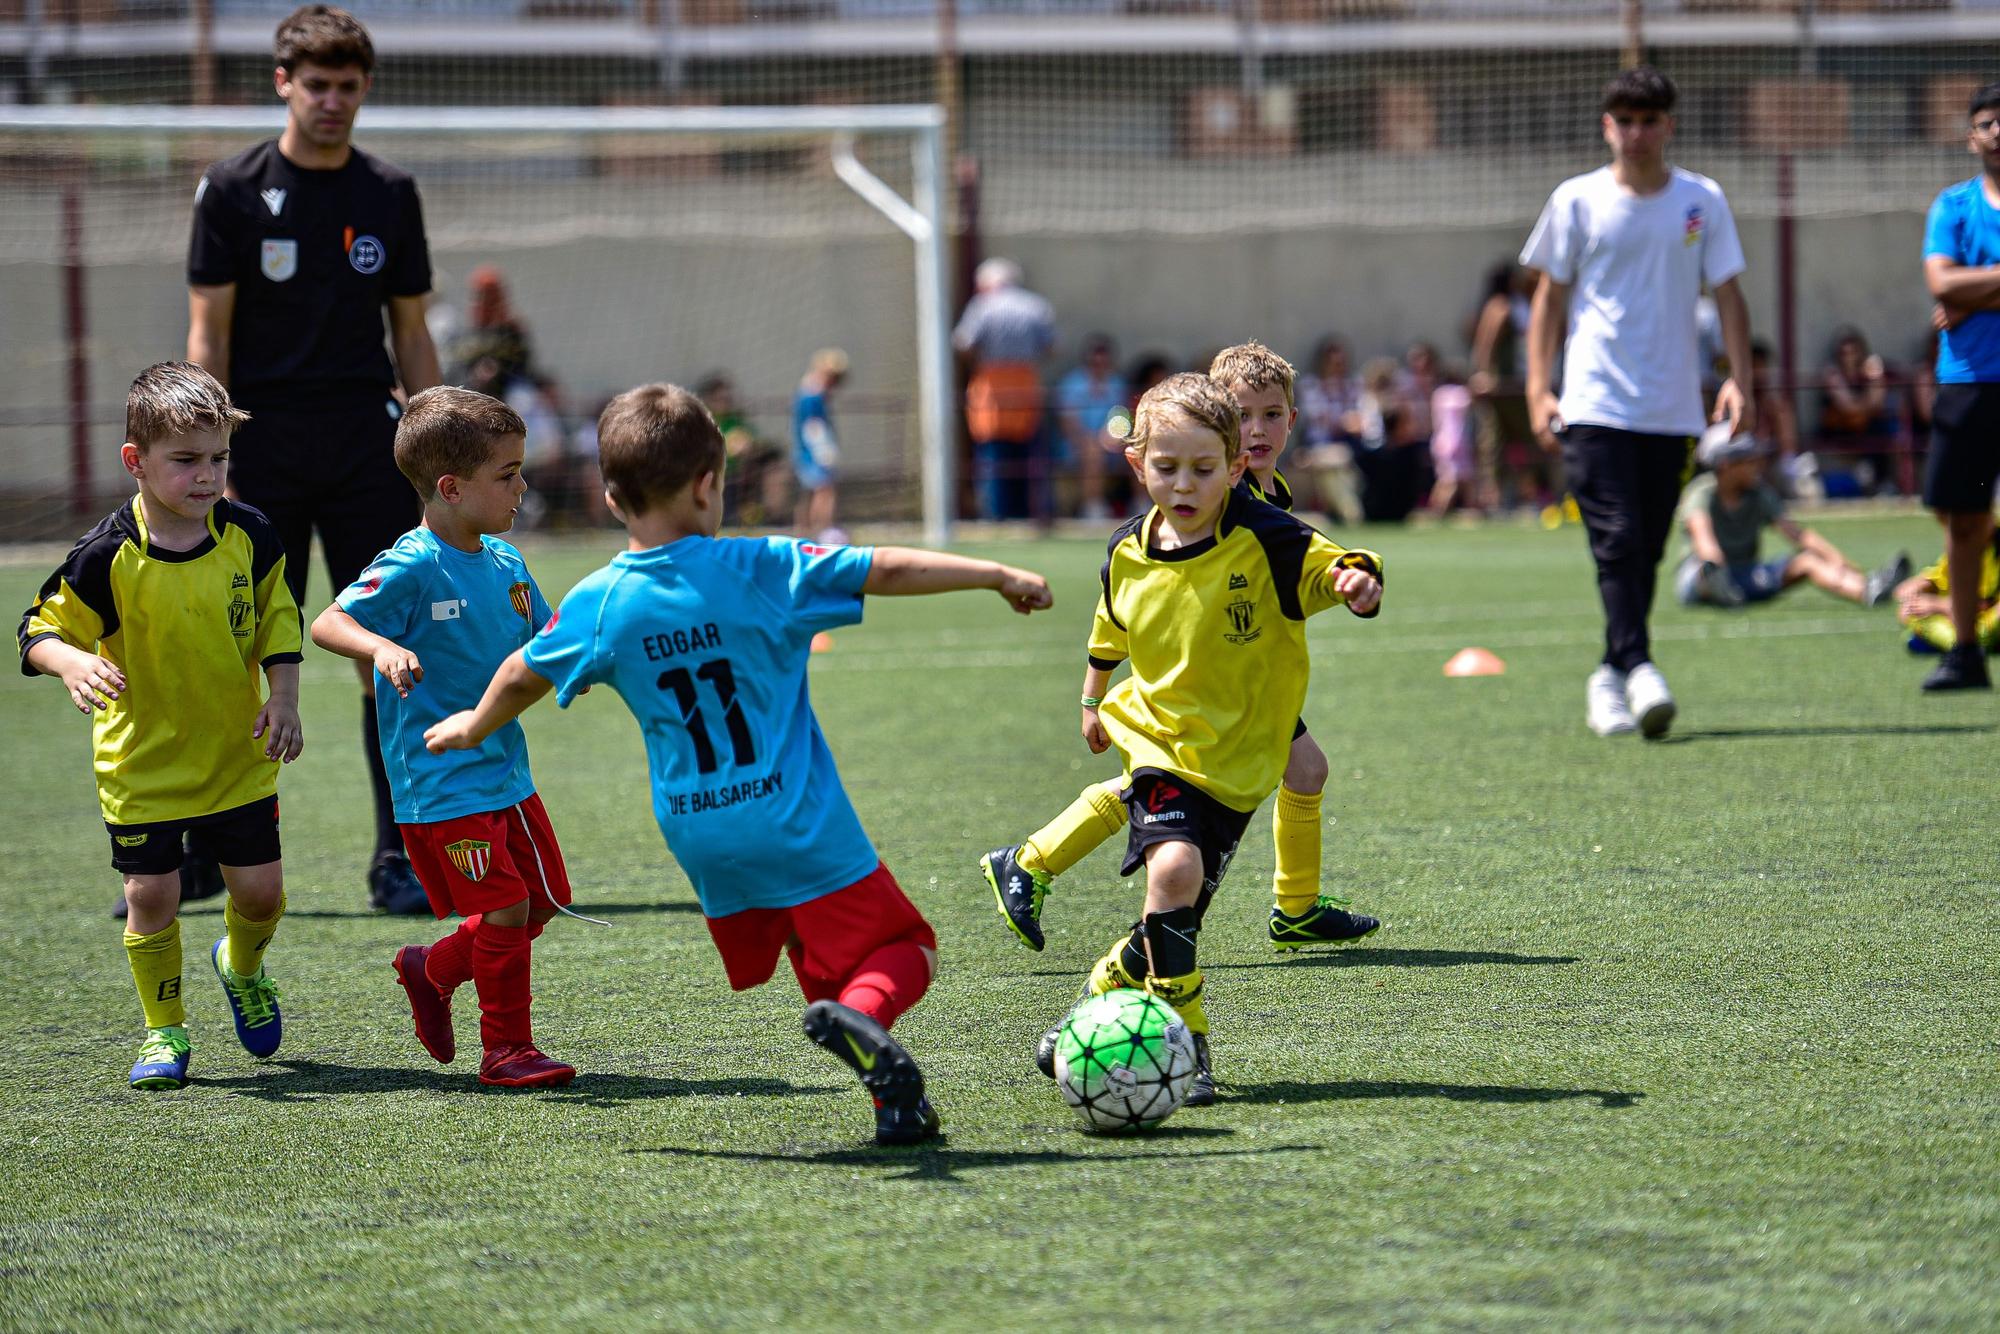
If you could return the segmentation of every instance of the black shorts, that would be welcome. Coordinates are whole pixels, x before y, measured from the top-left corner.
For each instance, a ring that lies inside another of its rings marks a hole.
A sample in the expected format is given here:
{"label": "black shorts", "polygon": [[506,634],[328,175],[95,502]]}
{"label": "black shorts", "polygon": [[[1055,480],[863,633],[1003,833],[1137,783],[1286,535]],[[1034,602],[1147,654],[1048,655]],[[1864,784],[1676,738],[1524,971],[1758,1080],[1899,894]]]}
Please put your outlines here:
{"label": "black shorts", "polygon": [[303,610],[313,531],[317,530],[323,547],[333,594],[337,596],[375,557],[413,527],[421,517],[420,497],[394,464],[393,445],[401,408],[385,389],[281,407],[250,407],[251,418],[231,440],[230,484],[237,497],[262,511],[277,529],[287,555],[287,581]]}
{"label": "black shorts", "polygon": [[131,825],[106,824],[112,847],[112,866],[122,874],[162,875],[178,871],[182,865],[184,835],[195,851],[229,868],[258,866],[281,860],[278,798],[274,795],[232,809],[183,820]]}
{"label": "black shorts", "polygon": [[1938,386],[1935,399],[1931,447],[1922,496],[1927,507],[1944,512],[1983,513],[1991,508],[1996,478],[2000,473],[2000,383],[1953,383]]}
{"label": "black shorts", "polygon": [[1121,794],[1130,818],[1127,849],[1120,875],[1130,875],[1144,865],[1146,850],[1153,845],[1171,842],[1191,843],[1202,855],[1204,883],[1196,911],[1203,915],[1222,879],[1253,814],[1230,809],[1183,778],[1150,767],[1135,771],[1130,788]]}

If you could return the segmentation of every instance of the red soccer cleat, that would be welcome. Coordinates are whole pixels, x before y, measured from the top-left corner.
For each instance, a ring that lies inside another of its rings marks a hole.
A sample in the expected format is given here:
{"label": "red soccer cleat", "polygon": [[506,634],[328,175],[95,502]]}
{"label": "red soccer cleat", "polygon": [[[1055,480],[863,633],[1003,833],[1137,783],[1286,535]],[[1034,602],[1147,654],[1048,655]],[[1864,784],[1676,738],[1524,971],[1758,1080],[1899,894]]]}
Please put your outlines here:
{"label": "red soccer cleat", "polygon": [[440,1063],[450,1064],[455,1056],[455,1036],[452,1023],[451,1002],[428,979],[426,969],[429,947],[413,945],[398,950],[393,962],[395,972],[409,999],[416,1035],[425,1050]]}
{"label": "red soccer cleat", "polygon": [[505,1045],[486,1049],[478,1078],[485,1084],[506,1087],[559,1087],[569,1084],[577,1073],[574,1067],[546,1056],[531,1043]]}

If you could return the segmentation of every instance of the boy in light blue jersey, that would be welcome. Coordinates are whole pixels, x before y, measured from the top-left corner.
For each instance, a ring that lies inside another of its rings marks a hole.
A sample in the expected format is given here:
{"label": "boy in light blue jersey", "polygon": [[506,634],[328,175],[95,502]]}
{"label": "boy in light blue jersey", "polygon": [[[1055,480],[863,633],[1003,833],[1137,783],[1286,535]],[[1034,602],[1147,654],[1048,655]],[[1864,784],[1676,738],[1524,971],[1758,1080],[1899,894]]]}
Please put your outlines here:
{"label": "boy in light blue jersey", "polygon": [[495,668],[553,618],[519,552],[493,535],[510,530],[521,495],[525,426],[513,409],[483,394],[445,386],[418,394],[399,423],[395,447],[398,465],[424,498],[424,521],[376,559],[313,624],[312,637],[323,648],[374,665],[383,682],[375,697],[386,770],[404,843],[436,916],[461,915],[459,929],[432,946],[405,946],[394,958],[395,972],[409,997],[418,1041],[442,1064],[456,1057],[449,997],[465,981],[473,982],[481,1008],[481,1082],[510,1088],[567,1085],[576,1071],[538,1051],[531,1032],[530,945],[571,894],[562,856],[530,774],[523,730],[512,722],[471,750],[436,756],[423,743],[426,728],[474,702]]}
{"label": "boy in light blue jersey", "polygon": [[863,594],[917,594],[988,587],[1024,614],[1051,605],[1047,584],[1036,574],[984,561],[910,549],[821,546],[789,539],[720,539],[723,439],[697,398],[674,385],[649,385],[614,398],[599,422],[600,458],[609,503],[629,529],[630,549],[574,587],[542,634],[504,662],[476,708],[444,719],[425,735],[434,753],[478,746],[553,688],[563,706],[593,683],[610,683],[638,719],[647,747],[656,821],[695,889],[734,990],[767,982],[784,952],[809,1003],[803,1022],[808,1037],[849,1064],[875,1100],[878,1143],[914,1143],[938,1132],[917,1065],[887,1030],[927,989],[935,967],[935,934],[880,861],[847,797],[809,701],[807,666],[814,633],[861,620]]}

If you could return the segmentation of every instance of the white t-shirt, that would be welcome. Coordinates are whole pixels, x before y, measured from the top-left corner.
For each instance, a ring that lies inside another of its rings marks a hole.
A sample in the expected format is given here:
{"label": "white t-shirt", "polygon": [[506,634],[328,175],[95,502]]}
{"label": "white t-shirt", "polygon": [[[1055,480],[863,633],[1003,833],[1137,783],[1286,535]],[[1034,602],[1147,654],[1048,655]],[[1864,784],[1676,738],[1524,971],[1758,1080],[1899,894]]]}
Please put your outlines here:
{"label": "white t-shirt", "polygon": [[1608,426],[1645,434],[1698,435],[1704,428],[1695,305],[1704,282],[1714,287],[1744,271],[1745,262],[1733,218],[1721,189],[1709,178],[1675,167],[1665,188],[1647,197],[1623,190],[1607,166],[1564,182],[1553,191],[1519,259],[1572,289],[1559,409],[1565,423]]}

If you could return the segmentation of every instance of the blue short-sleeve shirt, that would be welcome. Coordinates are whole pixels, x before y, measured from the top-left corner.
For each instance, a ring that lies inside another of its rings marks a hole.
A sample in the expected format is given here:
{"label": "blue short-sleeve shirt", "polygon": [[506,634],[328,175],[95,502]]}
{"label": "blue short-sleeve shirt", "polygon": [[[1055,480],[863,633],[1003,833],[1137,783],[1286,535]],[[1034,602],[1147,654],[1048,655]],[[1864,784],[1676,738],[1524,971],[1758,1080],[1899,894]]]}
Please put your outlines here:
{"label": "blue short-sleeve shirt", "polygon": [[810,703],[807,672],[813,634],[862,619],[862,589],[873,560],[873,549],[820,545],[783,538],[693,538],[622,555],[578,584],[524,654],[528,667],[552,682],[564,707],[586,686],[608,682],[639,721],[647,751],[656,821],[710,918],[754,908],[787,908],[844,888],[870,874],[880,861],[847,797]]}
{"label": "blue short-sleeve shirt", "polygon": [[[1928,214],[1924,247],[1924,257],[1941,256],[1968,267],[1984,267],[2000,264],[2000,212],[1985,198],[1981,178],[1976,177],[1944,189],[1935,200]],[[1980,311],[1940,335],[1937,369],[1938,383],[2000,383],[2000,311]]]}
{"label": "blue short-sleeve shirt", "polygon": [[335,603],[366,629],[413,651],[425,673],[406,699],[385,682],[377,682],[375,709],[397,822],[405,824],[435,823],[512,806],[534,793],[524,734],[518,722],[506,723],[476,749],[433,755],[424,747],[424,731],[448,715],[477,705],[497,668],[550,620],[552,613],[518,551],[497,537],[482,536],[480,552],[466,552],[441,542],[429,529],[418,527],[379,555]]}

